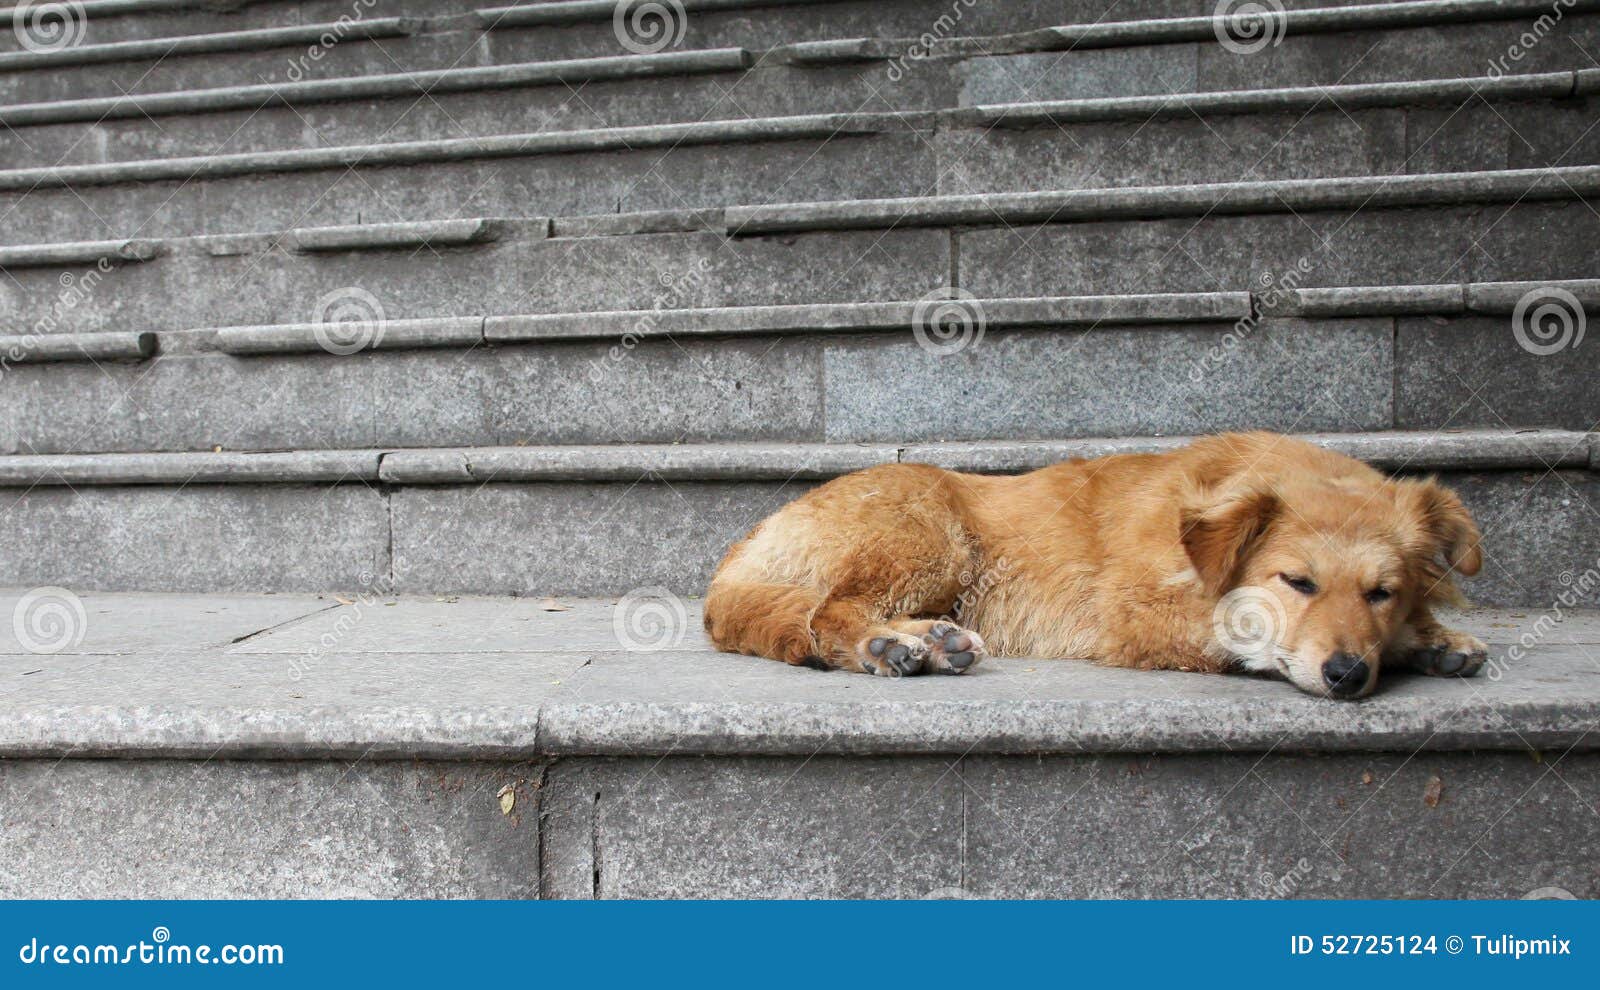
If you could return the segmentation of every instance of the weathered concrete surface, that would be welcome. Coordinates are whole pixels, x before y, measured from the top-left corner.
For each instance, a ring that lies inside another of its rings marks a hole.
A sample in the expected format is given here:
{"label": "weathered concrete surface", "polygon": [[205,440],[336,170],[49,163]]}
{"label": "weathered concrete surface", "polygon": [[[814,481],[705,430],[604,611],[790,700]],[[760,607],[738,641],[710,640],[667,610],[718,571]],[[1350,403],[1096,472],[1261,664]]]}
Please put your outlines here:
{"label": "weathered concrete surface", "polygon": [[[1303,695],[1285,683],[1252,678],[1110,669],[1072,660],[994,659],[962,678],[932,677],[894,681],[793,668],[765,659],[714,653],[701,630],[699,603],[641,588],[619,601],[388,598],[369,592],[327,599],[288,599],[283,610],[238,617],[208,616],[206,598],[152,595],[84,595],[81,618],[61,618],[82,640],[48,632],[35,603],[18,615],[33,634],[0,660],[0,752],[10,756],[259,758],[482,759],[646,754],[811,755],[1359,750],[1588,748],[1596,742],[1588,730],[1600,712],[1600,620],[1593,612],[1479,612],[1462,617],[1462,627],[1485,634],[1493,649],[1487,675],[1469,680],[1392,675],[1374,698],[1337,704]],[[232,645],[216,643],[217,632],[266,624]],[[178,634],[192,615],[196,632],[187,642]],[[54,654],[38,644],[69,640]]]}
{"label": "weathered concrete surface", "polygon": [[[0,761],[0,856],[9,866],[0,873],[0,898],[515,898],[537,896],[540,871],[537,808],[540,767],[518,763],[131,761],[72,760]],[[503,788],[515,795],[511,814],[502,813]]]}
{"label": "weathered concrete surface", "polygon": [[57,652],[0,655],[0,897],[1089,897],[1512,897],[1553,885],[1585,897],[1600,891],[1591,807],[1600,778],[1591,726],[1600,714],[1600,612],[1474,612],[1452,619],[1491,642],[1490,672],[1473,680],[1396,677],[1363,703],[1324,702],[1261,679],[1104,669],[1077,661],[995,660],[960,678],[881,679],[817,672],[709,650],[696,605],[662,596],[628,602],[282,596],[83,595],[83,637]]}

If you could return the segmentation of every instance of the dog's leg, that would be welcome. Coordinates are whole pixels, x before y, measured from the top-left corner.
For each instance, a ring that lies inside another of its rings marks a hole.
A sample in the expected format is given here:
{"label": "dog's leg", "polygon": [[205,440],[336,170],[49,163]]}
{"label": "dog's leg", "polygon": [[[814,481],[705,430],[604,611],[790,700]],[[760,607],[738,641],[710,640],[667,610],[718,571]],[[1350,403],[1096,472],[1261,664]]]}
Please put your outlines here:
{"label": "dog's leg", "polygon": [[1422,673],[1435,676],[1475,676],[1487,661],[1487,646],[1477,638],[1442,626],[1426,607],[1422,605],[1413,612],[1402,635],[1391,651],[1400,663]]}
{"label": "dog's leg", "polygon": [[988,654],[980,636],[945,620],[914,619],[902,616],[884,620],[867,601],[834,598],[823,605],[811,622],[821,657],[833,667],[888,677],[912,676],[931,673],[962,674]]}

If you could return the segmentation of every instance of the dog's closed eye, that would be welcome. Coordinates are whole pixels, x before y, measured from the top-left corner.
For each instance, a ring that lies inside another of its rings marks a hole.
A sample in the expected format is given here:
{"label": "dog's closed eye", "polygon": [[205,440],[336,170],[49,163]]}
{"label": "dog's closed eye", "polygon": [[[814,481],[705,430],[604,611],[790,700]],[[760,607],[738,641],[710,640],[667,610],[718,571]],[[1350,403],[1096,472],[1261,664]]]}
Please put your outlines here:
{"label": "dog's closed eye", "polygon": [[1303,595],[1310,596],[1316,594],[1318,590],[1316,583],[1309,578],[1289,575],[1280,573],[1278,577],[1293,589]]}

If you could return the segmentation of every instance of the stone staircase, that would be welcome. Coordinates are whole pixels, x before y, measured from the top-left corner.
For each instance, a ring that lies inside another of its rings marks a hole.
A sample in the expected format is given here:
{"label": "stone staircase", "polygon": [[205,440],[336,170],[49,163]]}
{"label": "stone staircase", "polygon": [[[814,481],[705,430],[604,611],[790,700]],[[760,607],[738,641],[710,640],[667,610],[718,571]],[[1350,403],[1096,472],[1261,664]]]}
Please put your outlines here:
{"label": "stone staircase", "polygon": [[[913,459],[967,470],[1020,471],[1067,457],[1162,447],[1223,429],[1296,432],[1401,473],[1439,473],[1474,509],[1485,532],[1486,567],[1467,587],[1489,627],[1600,604],[1600,381],[1586,320],[1600,307],[1600,1],[1269,2],[1263,19],[1228,20],[1229,7],[1195,0],[558,0],[487,9],[446,0],[84,0],[51,25],[24,4],[0,39],[0,584],[138,604],[95,620],[109,694],[87,666],[20,735],[0,733],[0,843],[27,863],[15,895],[99,842],[93,829],[45,856],[37,848],[61,757],[139,756],[154,762],[66,761],[113,789],[133,775],[203,818],[176,781],[235,773],[274,789],[350,786],[326,760],[377,761],[417,801],[405,744],[378,745],[394,700],[363,710],[368,677],[410,684],[420,710],[447,708],[463,734],[449,748],[408,753],[471,779],[564,780],[529,822],[670,755],[708,796],[687,818],[707,830],[740,793],[766,793],[794,769],[781,760],[829,752],[831,788],[943,786],[942,759],[964,750],[952,739],[919,746],[875,737],[815,747],[763,707],[812,674],[753,668],[757,684],[721,717],[766,741],[738,752],[686,741],[671,717],[633,723],[626,750],[527,736],[537,704],[507,716],[520,730],[462,714],[539,674],[476,684],[472,667],[405,661],[320,671],[351,716],[336,747],[305,732],[253,747],[249,704],[187,740],[192,721],[123,746],[82,746],[96,718],[136,728],[161,698],[131,687],[174,648],[201,678],[274,677],[273,692],[311,683],[251,671],[228,639],[329,610],[361,626],[392,595],[501,596],[461,620],[528,608],[510,598],[617,598],[644,589],[680,605],[700,591],[722,549],[775,507],[818,481],[871,464]],[[608,881],[544,872],[521,848],[517,879],[368,884],[347,856],[302,891],[473,894],[988,893],[1248,894],[1235,881],[1096,887],[1027,880],[850,885],[840,880],[847,832],[791,837],[773,820],[775,858],[786,841],[823,842],[804,883],[772,866],[720,873],[699,861],[653,860]],[[1542,747],[1526,710],[1497,705],[1500,683],[1444,687],[1494,732],[1364,736],[1351,706],[1317,716],[1352,728],[1344,735],[1293,735],[1339,767],[1435,751],[1483,788],[1470,816],[1487,823],[1513,764],[1475,761],[1462,750]],[[1251,755],[1291,776],[1315,757],[1281,755],[1267,735],[1223,732],[1211,747],[1162,736],[1083,739],[1083,760],[1161,753],[1195,773],[1197,807],[1228,801],[1228,761]],[[1551,737],[1593,805],[1592,736],[1584,730],[1597,690],[1588,638],[1536,670],[1571,696]],[[1073,769],[1007,754],[1067,752],[1043,729],[987,744],[985,774],[1067,788]],[[227,633],[141,641],[136,612],[190,624],[241,607],[252,617]],[[646,714],[652,691],[671,692],[669,670],[745,660],[624,655]],[[242,886],[194,874],[191,887],[112,883],[106,892],[294,893],[269,868]],[[1560,881],[1593,893],[1593,872],[1572,877],[1550,865],[1581,822],[1546,828],[1528,890]],[[17,646],[0,695],[41,712],[40,652]],[[873,688],[884,718],[919,717],[935,688]],[[1275,684],[1199,687],[1202,703],[1172,717],[1204,721],[1211,690],[1288,704]],[[1142,711],[1143,680],[1086,681],[1123,715]],[[617,644],[562,644],[559,629],[525,645],[576,661]],[[1369,894],[1511,891],[1363,881]],[[434,867],[477,840],[444,830]],[[298,841],[238,853],[296,862]],[[584,843],[570,832],[533,827],[531,843]],[[836,716],[866,687],[828,688]],[[239,762],[192,767],[213,748]]]}

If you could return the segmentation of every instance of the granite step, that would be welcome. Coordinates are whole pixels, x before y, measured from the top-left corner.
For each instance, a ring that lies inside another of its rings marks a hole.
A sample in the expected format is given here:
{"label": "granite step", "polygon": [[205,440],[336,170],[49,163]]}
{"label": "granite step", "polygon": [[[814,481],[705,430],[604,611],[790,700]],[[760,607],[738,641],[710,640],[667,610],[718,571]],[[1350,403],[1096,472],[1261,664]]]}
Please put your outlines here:
{"label": "granite step", "polygon": [[[1,581],[15,585],[62,584],[81,589],[171,591],[364,591],[379,586],[410,593],[621,594],[636,587],[661,586],[679,595],[699,594],[723,551],[759,520],[826,477],[880,463],[916,461],[979,472],[1017,472],[1077,456],[1171,448],[1181,437],[1127,437],[1095,440],[926,442],[860,444],[760,443],[527,446],[413,450],[388,448],[254,453],[145,453],[0,457],[0,496],[9,524],[0,538]],[[1474,600],[1485,604],[1539,606],[1571,593],[1574,604],[1600,605],[1594,548],[1600,541],[1592,506],[1600,492],[1600,462],[1591,432],[1505,429],[1313,435],[1308,438],[1405,474],[1436,474],[1460,493],[1483,527],[1487,566],[1464,586]]]}
{"label": "granite step", "polygon": [[0,879],[5,896],[675,897],[742,896],[1286,896],[1519,897],[1542,887],[1593,897],[1594,831],[1582,825],[1599,771],[1591,727],[1600,710],[1600,615],[1576,609],[1474,610],[1449,619],[1490,643],[1491,665],[1475,680],[1387,676],[1378,695],[1358,703],[1322,702],[1265,679],[1107,669],[1076,661],[996,659],[964,677],[887,680],[824,673],[712,652],[701,633],[698,602],[653,590],[612,599],[412,598],[376,588],[348,596],[112,594],[39,587],[0,595],[0,611],[23,619],[0,625],[0,846],[10,867]]}
{"label": "granite step", "polygon": [[1550,10],[1545,0],[1436,0],[1292,9],[1269,16],[1268,32],[1239,40],[1210,9],[1186,17],[1131,20],[1083,20],[1062,25],[1058,7],[1002,5],[993,24],[949,16],[914,0],[891,3],[788,3],[762,8],[756,17],[738,8],[673,19],[676,25],[702,24],[708,29],[669,45],[657,34],[640,39],[604,20],[569,25],[525,24],[491,10],[436,20],[370,16],[334,22],[37,51],[0,52],[0,101],[26,103],[247,85],[355,78],[368,75],[719,48],[742,48],[766,53],[762,58],[816,65],[874,64],[881,84],[893,88],[940,76],[958,88],[967,104],[1452,76],[1551,71],[1590,66],[1572,47],[1591,49],[1599,26],[1594,0],[1572,0],[1561,17],[1539,27],[1541,44],[1509,49]]}
{"label": "granite step", "polygon": [[[989,299],[940,293],[905,302],[385,320],[354,295],[340,296],[328,322],[149,333],[54,334],[0,339],[12,361],[0,394],[0,450],[13,453],[74,453],[722,441],[862,442],[1012,439],[1070,435],[1154,435],[1259,428],[1295,431],[1557,426],[1592,430],[1600,401],[1579,331],[1600,307],[1599,282],[1585,281],[1321,289],[1042,299]],[[927,390],[928,379],[952,379],[949,390]]]}
{"label": "granite step", "polygon": [[[0,106],[0,122],[18,137],[0,150],[0,165],[9,168],[106,165],[185,160],[247,156],[285,168],[340,147],[372,148],[365,158],[379,165],[387,146],[477,138],[491,142],[512,133],[585,134],[659,124],[782,126],[785,120],[842,108],[866,121],[888,112],[933,133],[927,150],[936,163],[936,192],[1042,188],[1070,177],[1082,185],[1220,181],[1230,179],[1576,164],[1594,159],[1583,129],[1586,103],[1600,87],[1600,69],[1528,74],[1024,103],[958,108],[951,90],[904,92],[878,87],[858,70],[761,62],[744,49],[725,49],[469,69],[23,105]],[[637,83],[664,77],[674,80],[670,87]],[[1099,166],[1083,176],[1085,160]],[[173,175],[191,174],[175,163]]]}

